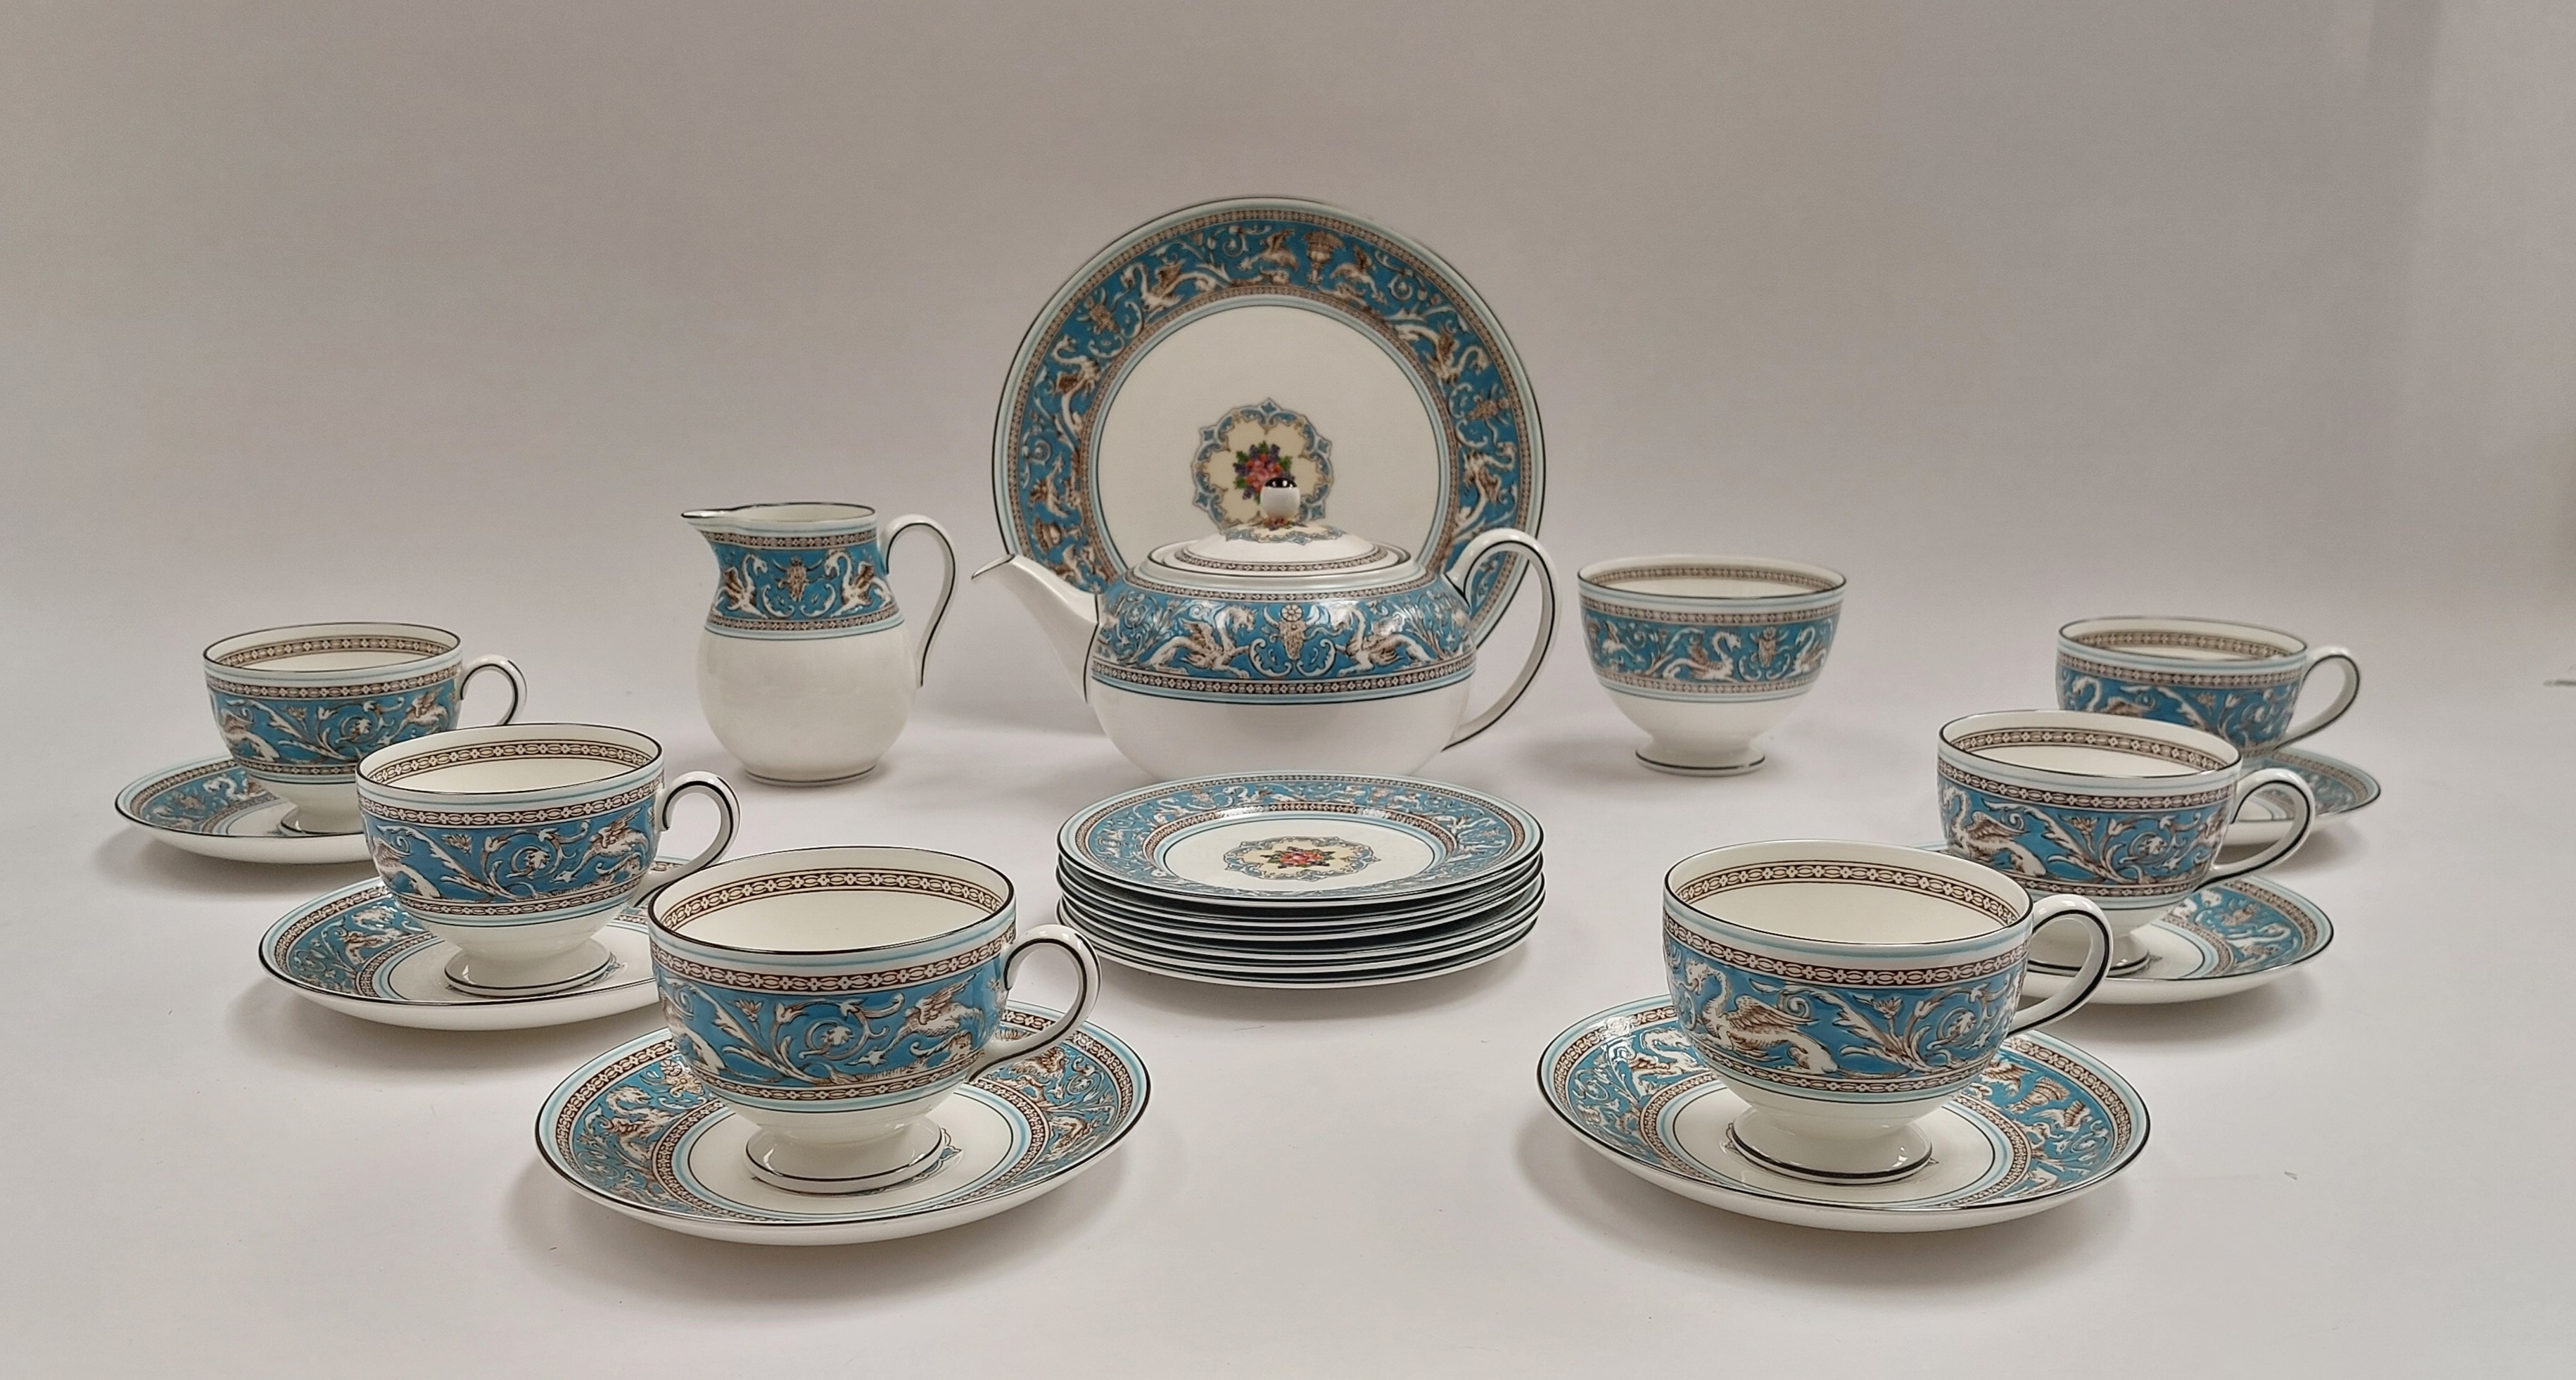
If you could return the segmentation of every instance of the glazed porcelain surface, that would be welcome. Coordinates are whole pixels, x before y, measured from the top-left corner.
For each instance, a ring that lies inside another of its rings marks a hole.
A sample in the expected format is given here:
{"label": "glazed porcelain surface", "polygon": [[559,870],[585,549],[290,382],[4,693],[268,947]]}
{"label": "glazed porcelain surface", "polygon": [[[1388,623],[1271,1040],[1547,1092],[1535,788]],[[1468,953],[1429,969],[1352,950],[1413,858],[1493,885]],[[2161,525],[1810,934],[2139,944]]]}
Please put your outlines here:
{"label": "glazed porcelain surface", "polygon": [[[2154,617],[2117,617],[2077,621],[2060,630],[2056,657],[2059,706],[2069,710],[2139,716],[2185,725],[2225,738],[2250,757],[2274,752],[2326,727],[2351,707],[2360,687],[2359,665],[2348,651],[2339,647],[2314,648],[2290,634],[2259,626],[2213,620]],[[2310,675],[2328,663],[2340,665],[2344,680],[2333,702],[2304,724],[2293,727],[2293,714]]]}
{"label": "glazed porcelain surface", "polygon": [[[1187,207],[1136,229],[1102,251],[1067,281],[1033,323],[1010,368],[992,447],[995,502],[1008,552],[1095,594],[1154,549],[1242,513],[1247,496],[1235,487],[1237,453],[1283,469],[1322,500],[1327,482],[1343,520],[1356,529],[1408,542],[1430,570],[1448,569],[1476,538],[1499,529],[1537,530],[1545,475],[1539,422],[1523,369],[1500,325],[1464,279],[1423,246],[1342,210],[1294,199],[1251,198]],[[1469,629],[1478,640],[1499,620],[1517,574],[1506,562],[1473,571],[1466,594]],[[1180,484],[1174,441],[1199,438]]]}
{"label": "glazed porcelain surface", "polygon": [[294,805],[267,792],[231,757],[193,760],[137,779],[121,790],[115,803],[119,814],[144,835],[186,851],[228,860],[282,864],[356,863],[368,857],[363,831],[318,835],[285,827]]}
{"label": "glazed porcelain surface", "polygon": [[[953,548],[944,529],[927,517],[907,514],[882,524],[873,508],[846,503],[779,503],[693,511],[682,516],[707,539],[718,565],[717,587],[699,641],[697,678],[701,706],[718,738],[758,780],[814,785],[870,772],[906,723],[932,641],[947,608],[956,573]],[[937,539],[945,571],[937,599],[915,638],[887,580],[890,552],[901,535],[918,527]]]}
{"label": "glazed porcelain surface", "polygon": [[1596,678],[1623,714],[1651,737],[1637,757],[1647,766],[1682,774],[1727,775],[1752,770],[1765,760],[1753,743],[1784,717],[1820,676],[1833,642],[1847,581],[1826,567],[1754,557],[1667,555],[1613,559],[1588,565],[1577,576],[1586,644]]}
{"label": "glazed porcelain surface", "polygon": [[[2303,895],[2269,878],[2242,877],[2206,886],[2134,933],[2147,962],[2129,971],[2113,973],[2092,999],[2105,1004],[2163,1004],[2204,1000],[2248,990],[2274,982],[2324,952],[2333,940],[2333,925],[2325,911]],[[2064,980],[2062,969],[2033,961],[2024,980],[2025,992],[2042,996],[2052,994]]]}
{"label": "glazed porcelain surface", "polygon": [[1445,977],[1503,958],[1535,929],[1536,917],[1474,947],[1395,966],[1311,973],[1286,973],[1265,965],[1213,965],[1170,961],[1103,940],[1095,944],[1102,957],[1120,966],[1155,975],[1211,985],[1277,990],[1334,990],[1395,985]]}
{"label": "glazed porcelain surface", "polygon": [[611,958],[590,936],[643,892],[659,835],[680,796],[705,793],[720,815],[715,840],[671,875],[683,876],[719,858],[732,837],[739,808],[722,778],[695,772],[664,785],[660,743],[630,730],[582,724],[526,724],[437,734],[373,753],[359,767],[359,786],[370,851],[380,879],[407,913],[457,950],[446,968],[451,984],[479,996],[514,996],[587,985]]}
{"label": "glazed porcelain surface", "polygon": [[[2383,789],[2374,775],[2353,764],[2304,747],[2292,747],[2271,753],[2253,763],[2257,767],[2280,767],[2296,773],[2308,784],[2317,804],[2316,828],[2335,823],[2377,801]],[[2283,808],[2267,795],[2250,797],[2226,833],[2228,847],[2258,847],[2270,845],[2286,835],[2295,824],[2295,812]]]}
{"label": "glazed porcelain surface", "polygon": [[[1698,1055],[1753,1106],[1730,1131],[1745,1155],[1793,1175],[1851,1182],[1890,1180],[1920,1172],[1932,1150],[1916,1123],[1969,1084],[2007,1037],[2057,1019],[2084,1003],[2108,968],[2113,937],[2098,908],[2078,896],[2032,897],[2003,875],[1967,860],[1890,845],[1790,839],[1717,848],[1684,859],[1668,873],[1663,893],[1663,949],[1673,1006]],[[2025,1010],[2016,1005],[2034,931],[2056,918],[2081,923],[2089,939],[2079,975],[2057,997]]]}
{"label": "glazed porcelain surface", "polygon": [[[1445,572],[1320,520],[1317,498],[1299,488],[1273,446],[1232,453],[1233,482],[1260,495],[1252,516],[1192,541],[1162,546],[1091,598],[1024,556],[986,567],[977,578],[997,577],[1041,623],[1113,743],[1134,762],[1164,779],[1267,766],[1403,773],[1490,727],[1520,699],[1545,655],[1555,626],[1552,577],[1545,551],[1525,532],[1495,528],[1468,542]],[[1520,673],[1489,707],[1470,718],[1465,697],[1477,654],[1468,594],[1478,569],[1515,550],[1531,556],[1542,579],[1538,626]]]}
{"label": "glazed porcelain surface", "polygon": [[1058,839],[1065,862],[1116,885],[1169,897],[1278,904],[1419,901],[1486,883],[1538,854],[1542,835],[1536,818],[1505,800],[1461,787],[1417,779],[1283,773],[1207,777],[1124,793],[1091,805],[1068,819]]}
{"label": "glazed porcelain surface", "polygon": [[1088,910],[1132,926],[1177,937],[1214,937],[1258,943],[1301,943],[1329,939],[1369,939],[1451,924],[1460,917],[1493,909],[1542,883],[1541,873],[1534,858],[1531,866],[1515,870],[1507,883],[1459,893],[1422,906],[1403,905],[1343,912],[1301,907],[1280,913],[1232,906],[1198,908],[1142,903],[1125,894],[1111,892],[1075,871],[1060,867],[1057,881],[1063,894]]}
{"label": "glazed porcelain surface", "polygon": [[1241,942],[1224,935],[1177,935],[1138,926],[1097,911],[1068,896],[1060,902],[1060,910],[1078,930],[1133,954],[1158,961],[1285,975],[1350,974],[1381,968],[1406,967],[1479,948],[1511,932],[1526,929],[1544,903],[1545,889],[1537,885],[1503,902],[1432,928],[1389,935],[1326,938],[1298,941]]}
{"label": "glazed porcelain surface", "polygon": [[[1940,812],[1948,848],[2038,886],[2089,897],[2118,912],[2158,912],[2210,881],[2258,869],[2285,858],[2303,840],[2314,814],[2314,797],[2298,774],[2280,769],[2248,770],[2234,745],[2209,733],[2153,720],[2069,711],[2021,711],[1967,716],[1942,727],[1937,763]],[[2232,820],[2258,790],[2288,797],[2297,828],[2251,858],[2219,864],[2218,854]]]}
{"label": "glazed porcelain surface", "polygon": [[1899,1232],[1959,1229],[2021,1217],[2065,1204],[2102,1187],[2133,1162],[2149,1137],[2148,1109],[2133,1088],[2103,1061],[2042,1033],[2015,1034],[1978,1067],[1959,1097],[1926,1120],[1932,1162],[1914,1177],[1887,1184],[1823,1184],[1779,1174],[1745,1157],[1727,1133],[1748,1106],[1701,1056],[1673,1003],[1657,998],[1626,1003],[1576,1022],[1547,1046],[1536,1069],[1541,1094],[1561,1118],[1600,1153],[1652,1184],[1721,1209],[1794,1224],[1854,1231]]}
{"label": "glazed porcelain surface", "polygon": [[355,833],[360,827],[354,782],[357,763],[368,754],[396,743],[453,728],[465,682],[485,669],[499,671],[511,687],[511,700],[498,722],[510,723],[524,702],[524,678],[507,658],[487,657],[466,664],[456,635],[441,629],[405,623],[346,622],[293,625],[237,635],[209,645],[201,657],[217,726],[233,758],[253,780],[294,807],[285,827],[311,833]]}
{"label": "glazed porcelain surface", "polygon": [[[1038,1053],[1078,1025],[1094,988],[1092,959],[1079,937],[1052,926],[1017,935],[1015,899],[1007,877],[970,859],[920,849],[842,846],[757,855],[712,868],[659,890],[652,899],[653,955],[667,1022],[700,1083],[762,1129],[752,1140],[753,1174],[774,1185],[815,1192],[863,1191],[926,1172],[942,1150],[923,1118],[951,1091],[993,1064]],[[1038,1037],[995,1045],[1007,989],[1025,954],[1038,945],[1060,948],[1073,959],[1081,980],[1072,1011]]]}
{"label": "glazed porcelain surface", "polygon": [[[824,1245],[891,1239],[958,1226],[1033,1200],[1091,1167],[1139,1122],[1150,1090],[1145,1065],[1130,1048],[1097,1025],[1083,1024],[1043,1051],[984,1069],[932,1112],[948,1149],[929,1173],[874,1193],[827,1197],[781,1189],[753,1177],[747,1149],[754,1128],[710,1092],[669,1034],[643,1036],[591,1061],[566,1079],[544,1103],[535,1127],[543,1161],[586,1198],[647,1223],[687,1234],[741,1242]],[[1057,1012],[1014,1004],[997,1021],[1010,1036],[1025,1039],[1061,1021]]]}
{"label": "glazed porcelain surface", "polygon": [[[429,932],[397,905],[378,879],[329,892],[287,913],[266,932],[259,944],[259,961],[271,977],[299,996],[342,1014],[385,1024],[443,1030],[523,1029],[579,1022],[651,1005],[656,996],[643,914],[632,907],[600,928],[597,938],[612,958],[607,969],[583,987],[533,996],[485,997],[457,990],[446,979],[445,966],[455,949]],[[656,871],[669,872],[673,864],[656,862]]]}

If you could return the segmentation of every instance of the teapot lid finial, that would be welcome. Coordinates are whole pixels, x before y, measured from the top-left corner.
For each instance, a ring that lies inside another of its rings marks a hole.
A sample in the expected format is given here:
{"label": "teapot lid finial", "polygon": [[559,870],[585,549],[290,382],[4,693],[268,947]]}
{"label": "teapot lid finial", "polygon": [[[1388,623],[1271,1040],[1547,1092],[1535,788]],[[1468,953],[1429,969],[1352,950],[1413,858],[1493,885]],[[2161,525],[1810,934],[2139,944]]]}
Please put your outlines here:
{"label": "teapot lid finial", "polygon": [[1263,487],[1258,499],[1261,518],[1265,524],[1274,526],[1299,521],[1303,508],[1303,494],[1294,479],[1283,473],[1272,476]]}

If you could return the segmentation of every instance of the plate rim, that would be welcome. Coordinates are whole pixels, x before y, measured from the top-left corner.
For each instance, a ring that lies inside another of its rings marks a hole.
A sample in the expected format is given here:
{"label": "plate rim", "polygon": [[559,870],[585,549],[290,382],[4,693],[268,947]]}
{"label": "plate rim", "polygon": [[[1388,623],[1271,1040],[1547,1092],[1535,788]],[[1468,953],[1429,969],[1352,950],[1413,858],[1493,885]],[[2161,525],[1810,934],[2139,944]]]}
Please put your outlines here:
{"label": "plate rim", "polygon": [[[1371,899],[1383,901],[1398,897],[1423,902],[1498,879],[1500,873],[1544,852],[1544,828],[1534,814],[1507,799],[1475,788],[1429,778],[1368,773],[1313,771],[1230,771],[1162,781],[1097,799],[1076,810],[1060,825],[1057,835],[1057,857],[1080,872],[1149,894],[1248,903],[1250,908],[1268,912],[1294,912],[1317,906],[1364,906]],[[1427,787],[1471,800],[1521,827],[1525,837],[1521,845],[1481,872],[1415,891],[1346,891],[1327,896],[1303,896],[1209,888],[1200,891],[1149,889],[1131,878],[1117,877],[1090,863],[1078,844],[1078,828],[1086,819],[1160,795],[1218,784],[1269,780],[1303,780],[1360,782],[1407,787]]]}
{"label": "plate rim", "polygon": [[[1528,434],[1521,439],[1525,469],[1522,505],[1510,526],[1537,537],[1543,513],[1546,470],[1543,418],[1527,367],[1497,313],[1463,273],[1431,247],[1374,219],[1330,202],[1293,196],[1241,194],[1191,204],[1139,221],[1089,256],[1053,290],[1026,327],[1007,368],[994,414],[989,481],[995,521],[1006,556],[1026,556],[1020,534],[1012,520],[1010,421],[1020,380],[1042,342],[1042,330],[1072,299],[1077,288],[1140,241],[1180,222],[1216,214],[1264,209],[1320,215],[1349,222],[1401,248],[1437,275],[1490,328],[1490,347],[1500,369],[1513,381],[1528,420]],[[1480,647],[1500,625],[1527,576],[1531,562],[1516,556],[1505,563],[1508,573],[1484,610],[1471,609],[1474,640]],[[1444,496],[1453,488],[1451,474],[1439,476]],[[1446,504],[1435,520],[1446,532],[1449,515]],[[1432,551],[1413,553],[1427,567],[1432,566]]]}

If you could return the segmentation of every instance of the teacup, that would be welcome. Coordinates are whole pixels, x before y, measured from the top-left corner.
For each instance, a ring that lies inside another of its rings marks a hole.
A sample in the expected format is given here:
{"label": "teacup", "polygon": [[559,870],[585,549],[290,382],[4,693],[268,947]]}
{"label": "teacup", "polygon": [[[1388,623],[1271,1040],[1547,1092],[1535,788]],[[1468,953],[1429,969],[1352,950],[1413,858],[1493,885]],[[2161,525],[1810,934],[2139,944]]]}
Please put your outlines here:
{"label": "teacup", "polygon": [[[2214,734],[2157,720],[2069,711],[2034,710],[1970,715],[1941,728],[1937,767],[1945,843],[1949,851],[2047,889],[2091,898],[2105,910],[2118,944],[2112,971],[2123,971],[2147,960],[2133,933],[2208,883],[2259,869],[2285,858],[2303,842],[2316,815],[2311,787],[2293,771],[2276,767],[2249,771],[2237,746]],[[2265,790],[2277,792],[2294,819],[2288,832],[2266,849],[2223,866],[2217,859],[2227,829],[2250,797]],[[2064,957],[2054,944],[2041,946],[2039,961],[2057,967]]]}
{"label": "teacup", "polygon": [[430,933],[456,947],[444,970],[449,985],[478,997],[538,996],[582,986],[607,971],[614,959],[592,936],[645,891],[658,837],[679,797],[694,791],[712,796],[720,813],[714,840],[661,881],[667,884],[720,858],[734,832],[739,806],[727,783],[711,773],[690,772],[665,785],[660,744],[633,730],[583,724],[523,724],[450,731],[372,752],[358,766],[358,789],[374,866],[395,902]]}
{"label": "teacup", "polygon": [[1681,774],[1722,775],[1751,771],[1766,760],[1754,741],[1783,719],[1820,675],[1836,630],[1846,579],[1829,568],[1756,557],[1668,555],[1611,559],[1585,566],[1578,578],[1586,644],[1596,676],[1621,712],[1651,737],[1637,758],[1648,767]]}
{"label": "teacup", "polygon": [[[764,854],[728,862],[656,892],[649,905],[654,960],[668,1026],[700,1084],[757,1128],[745,1147],[754,1177],[774,1186],[804,1193],[868,1193],[935,1171],[947,1151],[947,1132],[928,1115],[951,1091],[994,1064],[1039,1054],[1074,1031],[1098,984],[1095,960],[1080,935],[1059,925],[1042,925],[1016,937],[1014,890],[1001,872],[970,859],[912,847],[828,847]],[[995,1042],[1010,984],[1024,956],[1047,944],[1067,951],[1077,966],[1078,989],[1066,1012],[1032,1036]]]}
{"label": "teacup", "polygon": [[[2077,621],[2059,630],[2057,660],[2058,702],[2063,709],[2124,715],[2182,724],[2226,738],[2249,757],[2259,757],[2315,733],[2341,717],[2357,697],[2361,676],[2357,661],[2344,647],[2312,647],[2289,633],[2242,623],[2166,617],[2115,617]],[[2344,667],[2343,684],[2334,701],[2304,725],[2292,727],[2292,715],[2309,676],[2328,661]]]}
{"label": "teacup", "polygon": [[510,685],[511,700],[497,723],[510,723],[524,700],[524,678],[508,658],[484,657],[465,664],[457,635],[440,629],[404,623],[350,622],[285,626],[228,637],[207,647],[201,656],[215,716],[232,758],[263,788],[294,806],[287,827],[311,834],[354,833],[361,827],[354,783],[357,763],[369,753],[402,741],[452,728],[464,684],[484,669],[498,670]]}
{"label": "teacup", "polygon": [[[1931,1141],[1917,1124],[1975,1081],[2009,1035],[2045,1024],[2081,1006],[2105,976],[2112,940],[2101,910],[2081,896],[2051,895],[2037,900],[2003,873],[1937,852],[1873,843],[1794,840],[1733,845],[1696,854],[1673,867],[1665,879],[1663,939],[1671,996],[1693,1049],[1750,1106],[1729,1126],[1729,1143],[1747,1159],[1780,1173],[1823,1183],[1879,1183],[1906,1177],[1928,1162]],[[2046,1001],[2017,1012],[2027,949],[2039,927],[2071,914],[2088,942],[2079,973]]]}

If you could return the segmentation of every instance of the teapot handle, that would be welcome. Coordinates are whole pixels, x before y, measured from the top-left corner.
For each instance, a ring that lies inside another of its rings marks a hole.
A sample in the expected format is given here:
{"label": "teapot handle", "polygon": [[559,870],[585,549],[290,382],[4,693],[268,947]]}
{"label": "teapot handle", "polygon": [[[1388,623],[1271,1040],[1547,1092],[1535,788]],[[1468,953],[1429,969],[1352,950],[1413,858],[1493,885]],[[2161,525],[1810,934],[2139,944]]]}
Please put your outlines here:
{"label": "teapot handle", "polygon": [[915,649],[915,686],[922,684],[926,676],[926,657],[953,595],[957,569],[953,545],[943,527],[933,519],[922,515],[910,514],[894,518],[883,526],[881,540],[890,575],[894,544],[900,535],[916,527],[925,528],[938,540],[943,552],[944,572],[941,589]]}
{"label": "teapot handle", "polygon": [[1492,705],[1463,725],[1449,741],[1451,747],[1480,735],[1508,712],[1527,691],[1552,641],[1556,613],[1550,557],[1534,537],[1515,529],[1497,528],[1476,536],[1451,564],[1446,576],[1463,596],[1477,567],[1487,558],[1509,547],[1524,550],[1531,557],[1541,582],[1542,597],[1538,623],[1528,657],[1514,681]]}

